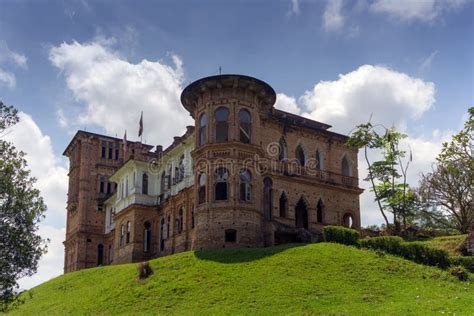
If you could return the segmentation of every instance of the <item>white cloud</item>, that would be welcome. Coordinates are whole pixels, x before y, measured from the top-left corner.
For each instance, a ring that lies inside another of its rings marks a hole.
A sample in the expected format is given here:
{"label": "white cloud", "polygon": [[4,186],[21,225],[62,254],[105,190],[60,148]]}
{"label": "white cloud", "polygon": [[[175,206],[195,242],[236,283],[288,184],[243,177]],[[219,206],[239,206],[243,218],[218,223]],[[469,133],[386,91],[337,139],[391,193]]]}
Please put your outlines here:
{"label": "white cloud", "polygon": [[325,31],[337,31],[341,30],[344,25],[345,19],[342,13],[343,0],[332,0],[332,1],[328,1],[325,10],[323,14],[323,22],[322,26]]}
{"label": "white cloud", "polygon": [[432,22],[441,15],[442,12],[446,11],[459,9],[467,3],[467,0],[388,0],[375,0],[369,7],[370,12],[387,14],[396,19],[404,21],[413,21],[417,20],[423,22]]}
{"label": "white cloud", "polygon": [[143,60],[136,64],[128,62],[118,52],[113,50],[114,39],[98,39],[89,43],[64,43],[51,49],[49,56],[51,63],[60,70],[66,79],[67,85],[77,102],[85,104],[77,120],[81,124],[89,124],[101,127],[111,134],[123,135],[125,128],[130,140],[137,133],[140,111],[144,111],[144,141],[153,144],[169,144],[174,136],[181,134],[185,130],[185,126],[194,123],[179,101],[183,83],[183,71],[181,59],[175,55],[171,55],[173,66],[168,65],[161,61],[153,61]]}
{"label": "white cloud", "polygon": [[339,75],[339,79],[334,81],[321,81],[303,95],[299,100],[305,108],[305,116],[333,125],[336,130],[343,133],[348,133],[355,125],[368,120],[371,114],[374,121],[389,126],[394,124],[403,129],[409,119],[417,119],[434,104],[435,87],[433,83],[418,79],[382,66],[364,65],[351,72]]}
{"label": "white cloud", "polygon": [[295,114],[300,115],[301,111],[297,103],[295,98],[293,97],[288,96],[282,93],[278,93],[276,98],[276,102],[274,106],[275,108],[288,112]]}
{"label": "white cloud", "polygon": [[9,129],[4,137],[4,139],[13,143],[17,149],[26,153],[26,158],[31,175],[37,179],[35,186],[40,190],[41,195],[44,199],[47,206],[46,219],[40,225],[39,233],[44,238],[49,238],[51,242],[48,248],[48,253],[40,260],[38,273],[29,278],[25,278],[20,282],[21,288],[27,288],[40,283],[52,277],[62,273],[64,254],[62,242],[65,238],[66,209],[67,189],[68,181],[66,165],[65,161],[56,157],[53,151],[50,137],[44,134],[32,118],[27,113],[19,112],[20,122]]}
{"label": "white cloud", "polygon": [[293,15],[299,15],[300,11],[300,7],[299,0],[291,0],[290,8],[287,14],[290,16]]}
{"label": "white cloud", "polygon": [[16,85],[16,78],[14,74],[10,72],[6,71],[1,68],[0,69],[0,85],[3,85],[9,88],[14,88]]}
{"label": "white cloud", "polygon": [[0,63],[10,62],[17,66],[22,68],[25,69],[27,68],[27,59],[25,55],[18,53],[14,51],[10,50],[6,42],[4,41],[0,41]]}

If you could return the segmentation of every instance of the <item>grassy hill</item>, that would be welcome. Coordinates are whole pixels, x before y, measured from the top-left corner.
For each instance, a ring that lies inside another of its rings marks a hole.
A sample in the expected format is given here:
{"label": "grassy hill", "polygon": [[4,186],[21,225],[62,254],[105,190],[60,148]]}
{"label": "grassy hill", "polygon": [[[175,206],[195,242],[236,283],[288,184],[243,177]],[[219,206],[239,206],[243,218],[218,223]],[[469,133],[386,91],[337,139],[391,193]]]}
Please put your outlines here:
{"label": "grassy hill", "polygon": [[459,245],[466,239],[467,235],[454,235],[452,236],[445,236],[437,237],[424,241],[425,243],[431,247],[441,249],[447,250],[450,254],[451,255],[459,255],[456,250]]}
{"label": "grassy hill", "polygon": [[131,264],[94,268],[64,275],[31,289],[32,296],[12,314],[44,315],[65,314],[154,314],[158,313],[191,314],[336,314],[340,315],[427,314],[454,313],[458,315],[474,315],[474,288],[472,284],[458,281],[447,272],[435,268],[419,265],[399,258],[336,244],[322,243],[306,245],[289,245],[260,249],[229,249],[183,253],[150,261],[155,273],[146,280],[137,281],[137,264]]}

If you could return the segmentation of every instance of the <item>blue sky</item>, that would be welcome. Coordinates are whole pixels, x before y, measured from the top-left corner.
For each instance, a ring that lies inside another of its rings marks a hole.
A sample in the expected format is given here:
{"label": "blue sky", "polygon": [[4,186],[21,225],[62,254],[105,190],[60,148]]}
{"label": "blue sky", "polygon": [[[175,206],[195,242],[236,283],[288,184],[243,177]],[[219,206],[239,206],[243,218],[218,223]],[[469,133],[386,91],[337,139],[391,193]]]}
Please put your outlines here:
{"label": "blue sky", "polygon": [[[202,77],[217,74],[220,65],[224,73],[238,73],[254,76],[271,84],[278,94],[277,107],[332,124],[335,131],[346,133],[372,113],[377,121],[388,125],[394,124],[409,135],[406,145],[415,150],[415,160],[411,174],[412,184],[416,185],[416,174],[427,171],[442,142],[460,128],[467,109],[474,101],[474,1],[458,0],[441,0],[279,1],[133,1],[0,1],[0,99],[22,111],[22,122],[8,137],[30,155],[31,167],[50,207],[41,233],[53,236],[51,252],[43,262],[38,276],[23,283],[27,287],[62,272],[62,242],[65,224],[65,193],[67,189],[67,161],[60,156],[76,130],[80,128],[121,137],[126,128],[133,140],[140,111],[145,112],[145,138],[152,143],[170,144],[174,134],[180,134],[191,121],[179,104],[179,93],[186,84]],[[371,203],[372,196],[365,193],[361,201],[363,224],[381,223],[381,219]]]}

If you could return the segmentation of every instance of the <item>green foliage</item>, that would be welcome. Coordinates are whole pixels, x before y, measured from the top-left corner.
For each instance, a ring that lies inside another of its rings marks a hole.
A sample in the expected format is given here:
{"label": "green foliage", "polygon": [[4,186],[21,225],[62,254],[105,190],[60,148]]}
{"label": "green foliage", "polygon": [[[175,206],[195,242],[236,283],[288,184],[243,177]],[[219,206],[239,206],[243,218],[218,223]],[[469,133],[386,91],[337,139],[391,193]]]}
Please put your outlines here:
{"label": "green foliage", "polygon": [[442,249],[446,250],[451,256],[455,256],[459,254],[459,248],[460,246],[466,238],[467,235],[456,235],[452,236],[442,236],[429,239],[423,242],[426,244],[426,245],[433,248]]}
{"label": "green foliage", "polygon": [[456,277],[461,281],[469,281],[470,279],[469,274],[465,268],[461,266],[456,266],[452,268],[451,269],[451,275],[455,276]]}
{"label": "green foliage", "polygon": [[386,236],[382,237],[377,237],[360,240],[358,245],[362,248],[366,248],[376,250],[382,250],[394,255],[399,256],[417,263],[433,266],[436,266],[445,269],[451,264],[448,252],[442,249],[432,248],[421,242],[404,242],[400,237],[392,236]]}
{"label": "green foliage", "polygon": [[474,257],[472,256],[453,256],[452,258],[451,256],[451,261],[452,265],[456,265],[461,266],[468,270],[469,272],[474,273]]}
{"label": "green foliage", "polygon": [[344,227],[338,226],[324,226],[323,231],[325,241],[330,242],[334,242],[347,245],[357,245],[358,240],[359,238],[359,234],[356,230]]}
{"label": "green foliage", "polygon": [[[23,152],[17,150],[12,144],[0,139],[0,311],[6,311],[17,298],[18,279],[25,276],[30,276],[36,272],[39,259],[46,249],[45,242],[37,233],[39,221],[43,218],[46,207],[38,190],[34,188],[35,179],[31,177]],[[6,106],[0,102],[0,133],[18,121],[17,113],[15,109]]]}

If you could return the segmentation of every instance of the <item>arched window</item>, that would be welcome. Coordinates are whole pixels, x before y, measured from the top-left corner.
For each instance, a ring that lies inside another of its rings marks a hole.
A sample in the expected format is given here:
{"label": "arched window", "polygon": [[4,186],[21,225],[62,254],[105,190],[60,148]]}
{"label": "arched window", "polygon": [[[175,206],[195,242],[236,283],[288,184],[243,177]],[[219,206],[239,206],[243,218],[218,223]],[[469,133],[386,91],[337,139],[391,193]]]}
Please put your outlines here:
{"label": "arched window", "polygon": [[199,177],[198,199],[198,201],[199,204],[205,203],[206,199],[206,186],[207,176],[205,173],[201,173]]}
{"label": "arched window", "polygon": [[322,164],[322,160],[321,155],[319,149],[317,149],[316,152],[315,156],[316,162],[316,170],[321,170],[323,169]]}
{"label": "arched window", "polygon": [[151,247],[151,225],[148,221],[144,223],[144,252],[149,252]]}
{"label": "arched window", "polygon": [[251,199],[251,187],[252,189],[251,182],[251,173],[246,169],[244,169],[240,171],[240,200],[245,201],[250,201]]}
{"label": "arched window", "polygon": [[240,131],[239,136],[240,134],[240,141],[244,143],[250,143],[251,141],[251,117],[250,112],[244,109],[239,110]]}
{"label": "arched window", "polygon": [[166,238],[168,239],[170,236],[170,228],[171,218],[169,215],[167,219],[167,223]]}
{"label": "arched window", "polygon": [[301,145],[298,145],[298,147],[296,149],[295,155],[298,163],[302,166],[305,166],[306,160],[305,153]]}
{"label": "arched window", "polygon": [[179,210],[178,216],[178,220],[177,222],[178,226],[177,229],[178,233],[181,233],[183,230],[183,223],[184,211],[182,207]]}
{"label": "arched window", "polygon": [[122,224],[120,228],[120,246],[123,246],[124,245],[125,231],[125,226]]}
{"label": "arched window", "polygon": [[279,202],[279,209],[280,217],[282,218],[286,218],[287,214],[288,202],[287,198],[284,192],[283,192],[280,197]]}
{"label": "arched window", "polygon": [[323,210],[324,206],[322,201],[320,198],[317,205],[316,215],[318,224],[323,222]]}
{"label": "arched window", "polygon": [[228,123],[229,111],[228,109],[224,107],[219,107],[215,112],[215,141],[218,142],[224,142],[228,141],[228,130],[229,132]]}
{"label": "arched window", "polygon": [[271,220],[272,216],[272,208],[273,210],[272,199],[273,201],[272,194],[273,194],[272,187],[273,183],[271,179],[267,177],[268,178],[265,178],[263,182],[264,186],[263,195],[263,201],[264,215],[265,219],[270,220]]}
{"label": "arched window", "polygon": [[279,141],[279,160],[282,161],[287,159],[287,147],[286,142],[283,136],[282,136]]}
{"label": "arched window", "polygon": [[180,156],[178,167],[177,182],[181,182],[184,178],[185,169],[184,166],[184,158],[185,158],[184,154]]}
{"label": "arched window", "polygon": [[354,226],[354,220],[352,214],[348,213],[346,213],[343,218],[343,226],[351,228]]}
{"label": "arched window", "polygon": [[215,199],[216,201],[223,200],[227,200],[228,198],[228,182],[229,174],[227,170],[227,169],[221,167],[216,170],[215,175]]}
{"label": "arched window", "polygon": [[341,167],[342,175],[345,176],[351,176],[351,169],[349,159],[348,161],[347,156],[344,155],[344,156],[341,163]]}
{"label": "arched window", "polygon": [[131,224],[129,220],[127,223],[126,239],[126,240],[127,245],[130,241],[131,231]]}
{"label": "arched window", "polygon": [[148,193],[148,177],[147,173],[143,173],[142,178],[142,194],[143,194],[147,195]]}
{"label": "arched window", "polygon": [[166,189],[166,175],[164,170],[161,175],[160,188],[161,195],[162,193],[163,195]]}
{"label": "arched window", "polygon": [[97,266],[99,266],[103,265],[104,251],[104,246],[101,244],[100,243],[97,247]]}
{"label": "arched window", "polygon": [[199,119],[199,145],[202,145],[206,143],[207,141],[207,130],[206,132],[207,118],[206,113],[202,113]]}
{"label": "arched window", "polygon": [[161,219],[160,232],[160,251],[163,251],[164,249],[165,231],[165,219],[163,218]]}

